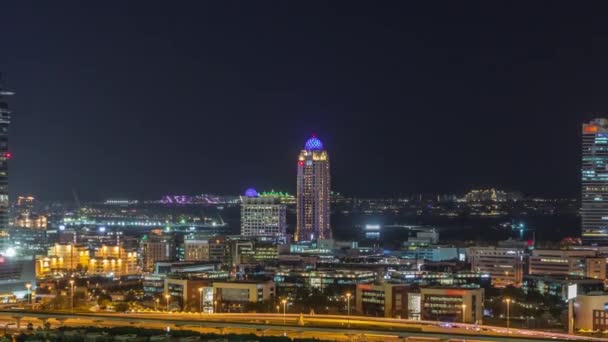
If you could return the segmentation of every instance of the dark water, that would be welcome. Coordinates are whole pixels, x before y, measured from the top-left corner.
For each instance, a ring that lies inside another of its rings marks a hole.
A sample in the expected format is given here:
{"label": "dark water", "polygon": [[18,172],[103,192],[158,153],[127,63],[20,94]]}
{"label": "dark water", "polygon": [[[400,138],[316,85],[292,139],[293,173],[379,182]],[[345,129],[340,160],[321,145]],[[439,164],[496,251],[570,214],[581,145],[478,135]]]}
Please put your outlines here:
{"label": "dark water", "polygon": [[[510,238],[518,238],[528,240],[534,237],[536,241],[547,241],[552,242],[559,241],[566,237],[580,237],[580,218],[573,214],[508,217],[460,217],[452,218],[433,216],[404,216],[389,214],[375,214],[371,215],[334,213],[331,217],[332,228],[335,238],[343,240],[364,239],[363,227],[367,224],[379,224],[383,226],[382,240],[391,244],[400,244],[415,232],[401,228],[385,229],[385,225],[418,225],[434,227],[439,231],[441,242],[462,241],[498,241]],[[233,233],[238,234],[240,223],[240,212],[238,207],[222,211],[222,216],[229,224]],[[523,223],[526,229],[522,231],[500,228],[500,223],[512,223],[510,222]],[[295,225],[295,213],[289,212],[287,218],[289,226],[288,232],[293,233]]]}

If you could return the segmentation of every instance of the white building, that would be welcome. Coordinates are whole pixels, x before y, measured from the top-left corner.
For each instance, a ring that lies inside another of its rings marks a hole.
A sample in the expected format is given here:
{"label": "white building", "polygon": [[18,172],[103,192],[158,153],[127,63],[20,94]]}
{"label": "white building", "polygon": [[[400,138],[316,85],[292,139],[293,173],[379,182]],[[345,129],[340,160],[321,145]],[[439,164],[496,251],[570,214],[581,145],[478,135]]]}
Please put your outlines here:
{"label": "white building", "polygon": [[286,206],[282,204],[280,198],[268,196],[260,197],[254,189],[247,189],[245,196],[241,196],[241,235],[255,237],[281,237],[286,235]]}

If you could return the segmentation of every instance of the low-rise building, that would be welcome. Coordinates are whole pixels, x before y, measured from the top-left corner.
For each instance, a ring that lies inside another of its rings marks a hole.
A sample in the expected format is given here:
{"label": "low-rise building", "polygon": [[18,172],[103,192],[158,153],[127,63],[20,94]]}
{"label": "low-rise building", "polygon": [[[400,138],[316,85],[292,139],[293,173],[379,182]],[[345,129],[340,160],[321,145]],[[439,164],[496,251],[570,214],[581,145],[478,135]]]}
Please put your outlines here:
{"label": "low-rise building", "polygon": [[216,301],[218,312],[238,312],[243,311],[247,303],[260,303],[273,300],[275,296],[275,286],[273,281],[232,281],[230,282],[213,282],[214,301]]}
{"label": "low-rise building", "polygon": [[420,315],[421,320],[427,320],[453,322],[461,322],[481,324],[483,317],[484,288],[454,288],[434,287],[432,288],[421,288],[420,291],[421,310]]}
{"label": "low-rise building", "polygon": [[468,256],[471,262],[471,270],[475,272],[480,272],[489,274],[492,279],[492,285],[499,287],[504,287],[508,285],[520,286],[522,282],[524,263],[524,253],[523,249],[494,247],[472,247],[468,249]]}
{"label": "low-rise building", "polygon": [[352,286],[364,283],[372,283],[376,280],[377,276],[376,272],[365,270],[352,270],[348,269],[344,270],[316,270],[294,269],[288,269],[286,270],[277,270],[275,273],[275,281],[279,286],[283,284],[290,284],[300,286],[307,286],[313,288],[317,288],[322,290],[329,286]]}
{"label": "low-rise building", "polygon": [[84,269],[88,266],[90,257],[88,249],[84,246],[69,244],[56,244],[48,249],[47,256],[37,256],[36,261],[36,276],[43,276],[55,273],[64,273],[73,271],[77,269]]}
{"label": "low-rise building", "polygon": [[404,318],[408,318],[407,295],[409,286],[404,284],[398,284],[385,283],[381,284],[360,284],[356,286],[355,301],[355,306],[357,313],[368,316],[393,317]]}
{"label": "low-rise building", "polygon": [[170,296],[169,301],[170,307],[184,311],[190,311],[203,312],[203,301],[204,297],[203,290],[206,288],[211,288],[211,280],[205,279],[186,277],[178,277],[173,276],[164,278],[164,294]]}
{"label": "low-rise building", "polygon": [[574,328],[577,330],[584,330],[603,331],[608,330],[608,293],[597,291],[579,295],[575,298],[574,307]]}
{"label": "low-rise building", "polygon": [[103,245],[95,251],[94,257],[90,258],[88,268],[88,273],[95,275],[109,275],[118,276],[135,274],[139,273],[137,252],[133,251],[126,251],[122,246],[114,245],[111,246]]}
{"label": "low-rise building", "polygon": [[600,279],[596,279],[577,276],[552,276],[526,275],[523,279],[522,288],[525,292],[536,291],[544,295],[549,295],[558,296],[565,300],[568,298],[568,285],[577,284],[577,294],[581,295],[592,292],[603,291],[604,287],[604,282]]}
{"label": "low-rise building", "polygon": [[[576,276],[587,276],[587,258],[596,258],[596,252],[592,250],[534,250],[529,258],[529,270],[528,274],[533,275],[543,275]],[[597,272],[592,270],[591,275],[597,275]]]}

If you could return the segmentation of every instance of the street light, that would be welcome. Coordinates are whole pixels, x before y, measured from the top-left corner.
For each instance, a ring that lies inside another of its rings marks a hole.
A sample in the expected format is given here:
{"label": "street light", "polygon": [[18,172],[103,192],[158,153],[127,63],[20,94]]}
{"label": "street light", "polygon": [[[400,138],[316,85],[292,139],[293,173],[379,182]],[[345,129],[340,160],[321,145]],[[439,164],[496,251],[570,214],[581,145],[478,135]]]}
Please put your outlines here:
{"label": "street light", "polygon": [[25,285],[28,291],[28,304],[31,304],[31,290],[32,284],[30,283],[26,283]]}
{"label": "street light", "polygon": [[156,298],[155,303],[155,311],[158,311],[159,309],[159,305],[160,299],[158,298]]}
{"label": "street light", "polygon": [[199,311],[201,315],[202,313],[202,297],[203,287],[199,287],[198,289],[199,293]]}
{"label": "street light", "polygon": [[171,296],[168,294],[165,295],[166,301],[166,309],[168,313],[169,311],[169,300]]}
{"label": "street light", "polygon": [[286,299],[282,299],[281,302],[283,305],[283,320],[284,330],[283,335],[286,336],[286,332],[285,328],[286,322],[286,307],[287,301]]}
{"label": "street light", "polygon": [[283,325],[286,325],[286,305],[287,301],[286,299],[282,299],[281,302],[283,305]]}
{"label": "street light", "polygon": [[347,294],[346,292],[347,302],[347,310],[348,316],[347,320],[348,324],[348,327],[350,327],[350,302],[351,294],[349,291]]}
{"label": "street light", "polygon": [[74,281],[73,279],[69,281],[69,282],[71,286],[71,311],[73,314],[74,306]]}
{"label": "street light", "polygon": [[511,300],[512,299],[509,298],[505,299],[507,305],[506,309],[507,323],[507,331],[510,332],[510,306]]}
{"label": "street light", "polygon": [[466,304],[462,304],[462,323],[465,323],[465,318]]}
{"label": "street light", "polygon": [[280,307],[278,304],[276,307],[277,313],[280,313]]}

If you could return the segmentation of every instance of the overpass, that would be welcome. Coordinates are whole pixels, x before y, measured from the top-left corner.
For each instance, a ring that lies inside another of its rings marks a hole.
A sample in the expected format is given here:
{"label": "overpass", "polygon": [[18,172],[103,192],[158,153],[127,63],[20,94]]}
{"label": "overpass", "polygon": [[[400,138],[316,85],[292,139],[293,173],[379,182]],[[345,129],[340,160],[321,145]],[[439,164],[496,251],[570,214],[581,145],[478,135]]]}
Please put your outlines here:
{"label": "overpass", "polygon": [[215,313],[217,314],[140,312],[126,313],[74,313],[60,312],[14,311],[0,311],[0,321],[14,323],[18,329],[26,322],[42,324],[47,322],[62,326],[80,327],[89,326],[105,327],[122,326],[135,326],[145,328],[162,328],[183,329],[224,334],[229,333],[255,333],[259,335],[286,335],[292,337],[313,337],[330,340],[350,340],[354,337],[364,337],[369,340],[391,341],[517,341],[521,342],[546,341],[608,341],[607,339],[522,329],[508,329],[501,327],[455,323],[449,323],[357,316],[278,314],[237,314]]}

